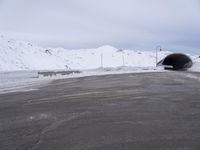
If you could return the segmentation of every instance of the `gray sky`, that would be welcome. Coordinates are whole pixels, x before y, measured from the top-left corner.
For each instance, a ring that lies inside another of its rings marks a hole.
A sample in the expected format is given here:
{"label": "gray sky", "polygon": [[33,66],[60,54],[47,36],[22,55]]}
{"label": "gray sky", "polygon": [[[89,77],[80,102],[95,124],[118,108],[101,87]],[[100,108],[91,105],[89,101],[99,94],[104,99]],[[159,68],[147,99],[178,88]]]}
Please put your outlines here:
{"label": "gray sky", "polygon": [[43,46],[53,47],[76,48],[87,48],[96,47],[104,45],[112,45],[121,48],[127,48],[145,50],[154,50],[157,45],[162,45],[163,48],[167,50],[176,50],[180,52],[183,50],[186,52],[200,53],[200,0],[0,0],[0,34],[21,40],[31,41]]}

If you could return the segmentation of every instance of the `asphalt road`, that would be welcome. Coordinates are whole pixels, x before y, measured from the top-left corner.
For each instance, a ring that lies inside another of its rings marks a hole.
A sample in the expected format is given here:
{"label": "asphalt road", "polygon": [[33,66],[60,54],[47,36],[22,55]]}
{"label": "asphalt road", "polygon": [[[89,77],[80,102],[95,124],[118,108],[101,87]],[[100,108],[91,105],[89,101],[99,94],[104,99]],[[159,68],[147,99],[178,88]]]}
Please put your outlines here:
{"label": "asphalt road", "polygon": [[9,93],[0,95],[0,150],[200,150],[200,73],[172,72],[164,73],[148,73],[98,76],[57,80],[37,90],[24,92]]}

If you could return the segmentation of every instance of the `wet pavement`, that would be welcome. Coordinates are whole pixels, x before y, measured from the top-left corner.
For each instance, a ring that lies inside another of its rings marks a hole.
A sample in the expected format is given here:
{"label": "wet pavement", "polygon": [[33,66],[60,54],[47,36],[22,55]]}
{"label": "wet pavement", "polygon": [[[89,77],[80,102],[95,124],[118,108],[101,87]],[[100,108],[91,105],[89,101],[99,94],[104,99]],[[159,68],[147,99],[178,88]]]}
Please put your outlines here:
{"label": "wet pavement", "polygon": [[146,73],[132,74],[110,75],[57,80],[37,90],[24,92],[16,92],[4,94],[0,94],[0,150],[200,150],[200,73],[176,72],[164,72],[162,73]]}

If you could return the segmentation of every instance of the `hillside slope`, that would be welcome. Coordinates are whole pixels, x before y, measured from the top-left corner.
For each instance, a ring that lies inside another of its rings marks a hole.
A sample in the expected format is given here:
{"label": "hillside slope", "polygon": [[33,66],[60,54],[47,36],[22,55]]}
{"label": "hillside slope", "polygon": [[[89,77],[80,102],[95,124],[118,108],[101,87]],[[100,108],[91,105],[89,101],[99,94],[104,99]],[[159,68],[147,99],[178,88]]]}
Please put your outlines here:
{"label": "hillside slope", "polygon": [[[103,63],[103,67],[116,67],[120,66],[143,67],[151,67],[155,66],[155,52],[145,51],[123,50],[117,49],[111,46],[104,46],[99,48],[93,49],[66,50],[62,48],[50,49],[39,47],[27,42],[12,40],[14,39],[8,39],[3,36],[0,36],[0,71],[5,71],[28,70],[48,70],[71,69],[82,69],[80,70],[99,68]],[[165,56],[171,52],[165,52],[159,52],[159,60]],[[191,57],[196,60],[194,62],[200,62],[200,58],[199,60],[196,55]]]}

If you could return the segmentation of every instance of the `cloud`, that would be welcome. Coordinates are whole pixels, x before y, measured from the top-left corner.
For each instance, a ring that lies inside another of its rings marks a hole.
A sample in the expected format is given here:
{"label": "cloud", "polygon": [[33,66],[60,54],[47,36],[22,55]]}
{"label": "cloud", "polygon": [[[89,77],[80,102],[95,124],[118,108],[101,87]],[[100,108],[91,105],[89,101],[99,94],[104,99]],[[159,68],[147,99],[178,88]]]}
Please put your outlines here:
{"label": "cloud", "polygon": [[200,4],[198,0],[166,0],[162,1],[158,0],[152,0],[148,1],[144,0],[108,0],[80,0],[45,0],[41,1],[27,0],[0,0],[0,30],[2,34],[6,34],[12,37],[20,39],[34,41],[46,46],[62,46],[67,48],[96,47],[105,44],[109,44],[120,47],[131,48],[150,49],[154,48],[157,44],[161,44],[165,46],[173,49],[173,47],[179,48],[185,47],[188,51],[193,49],[193,51],[200,47],[200,39],[199,41],[200,32],[199,28],[200,24]]}

